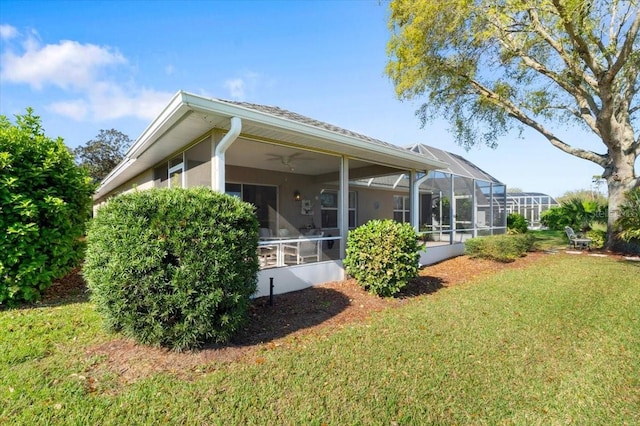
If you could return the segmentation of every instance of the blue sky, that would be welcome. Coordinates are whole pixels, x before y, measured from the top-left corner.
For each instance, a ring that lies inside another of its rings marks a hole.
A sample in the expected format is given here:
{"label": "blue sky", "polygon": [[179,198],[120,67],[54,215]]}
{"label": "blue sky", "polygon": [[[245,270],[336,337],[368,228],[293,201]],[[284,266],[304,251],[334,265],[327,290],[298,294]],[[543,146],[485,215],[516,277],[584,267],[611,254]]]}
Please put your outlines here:
{"label": "blue sky", "polygon": [[[601,167],[561,152],[536,133],[527,131],[521,140],[516,132],[500,140],[498,149],[475,148],[467,152],[456,143],[445,122],[437,119],[423,129],[414,114],[420,102],[397,101],[391,81],[382,73],[387,60],[385,49],[389,34],[387,27],[387,4],[376,1],[135,1],[26,1],[0,0],[0,114],[12,117],[32,106],[50,137],[62,137],[67,145],[74,148],[94,138],[101,129],[115,128],[135,140],[176,91],[181,90],[212,97],[274,105],[402,146],[420,142],[462,155],[509,186],[558,196],[569,190],[590,188],[592,175],[601,174]],[[600,152],[605,148],[593,136],[577,128],[554,128],[567,142]]]}

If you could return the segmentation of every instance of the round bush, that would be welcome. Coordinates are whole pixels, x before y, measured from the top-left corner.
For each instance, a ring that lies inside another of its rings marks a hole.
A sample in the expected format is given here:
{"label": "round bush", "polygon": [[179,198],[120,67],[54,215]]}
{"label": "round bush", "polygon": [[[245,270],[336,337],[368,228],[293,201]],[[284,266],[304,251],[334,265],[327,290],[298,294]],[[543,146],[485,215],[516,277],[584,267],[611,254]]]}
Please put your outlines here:
{"label": "round bush", "polygon": [[112,199],[99,209],[97,216],[89,226],[87,237],[87,251],[84,274],[93,299],[109,330],[120,331],[142,343],[164,346],[179,350],[199,347],[208,342],[225,342],[241,328],[246,318],[251,295],[256,291],[258,226],[253,206],[234,197],[203,188],[187,189],[168,189],[164,188],[123,194]]}
{"label": "round bush", "polygon": [[418,235],[409,223],[400,223],[388,220],[373,220],[349,232],[346,254],[344,265],[347,273],[356,279],[361,286],[373,294],[386,297],[394,295],[412,279],[418,275],[419,251]]}
{"label": "round bush", "polygon": [[79,263],[83,254],[84,245],[82,239],[86,223],[90,217],[94,186],[87,172],[75,164],[71,153],[60,138],[54,140],[46,136],[42,130],[39,117],[33,115],[33,111],[29,108],[26,115],[17,115],[15,124],[10,123],[6,116],[0,116],[0,305],[14,305],[20,302],[37,300],[42,291],[48,288],[54,280],[63,276]]}

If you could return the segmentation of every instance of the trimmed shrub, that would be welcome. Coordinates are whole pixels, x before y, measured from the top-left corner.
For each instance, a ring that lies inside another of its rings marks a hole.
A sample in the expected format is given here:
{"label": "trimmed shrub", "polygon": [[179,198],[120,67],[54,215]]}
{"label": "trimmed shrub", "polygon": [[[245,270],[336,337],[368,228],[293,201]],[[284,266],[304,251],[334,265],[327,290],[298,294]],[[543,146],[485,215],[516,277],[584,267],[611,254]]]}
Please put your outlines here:
{"label": "trimmed shrub", "polygon": [[510,234],[517,234],[526,233],[528,230],[528,223],[525,217],[518,213],[510,213],[507,217],[507,229]]}
{"label": "trimmed shrub", "polygon": [[625,198],[623,202],[620,206],[620,215],[616,222],[616,226],[619,228],[618,236],[623,240],[627,242],[634,240],[640,241],[640,187],[636,187],[625,194]]}
{"label": "trimmed shrub", "polygon": [[593,229],[586,232],[586,237],[592,240],[590,247],[598,249],[603,247],[606,241],[607,232],[603,230],[599,230]]}
{"label": "trimmed shrub", "polygon": [[346,254],[344,265],[347,273],[356,279],[359,284],[370,293],[385,297],[392,296],[402,289],[408,282],[418,274],[419,251],[418,235],[409,223],[399,223],[389,219],[385,220],[373,220],[349,232]]}
{"label": "trimmed shrub", "polygon": [[570,218],[567,216],[564,208],[557,206],[559,207],[552,207],[542,212],[540,218],[540,222],[551,230],[563,230],[565,226],[570,226],[571,222]]}
{"label": "trimmed shrub", "polygon": [[483,258],[490,259],[502,262],[511,262],[520,257],[524,256],[527,252],[532,250],[535,244],[535,235],[528,233],[526,234],[501,235],[481,237],[468,240],[465,243],[465,254],[475,258]]}
{"label": "trimmed shrub", "polygon": [[253,206],[236,198],[201,187],[192,189],[155,189],[119,195],[99,209],[97,216],[90,224],[87,236],[88,245],[84,273],[91,295],[109,330],[119,331],[143,344],[158,345],[180,350],[198,347],[208,342],[225,342],[241,328],[246,319],[251,295],[256,292],[258,225]]}
{"label": "trimmed shrub", "polygon": [[82,258],[84,245],[82,241],[86,223],[90,217],[94,186],[86,171],[75,164],[73,156],[60,138],[54,140],[45,136],[39,117],[34,115],[32,109],[27,109],[26,115],[17,115],[15,124],[10,123],[6,116],[0,116],[0,304],[13,305],[20,302],[37,300],[43,291],[49,287],[55,279],[62,277],[78,264]]}

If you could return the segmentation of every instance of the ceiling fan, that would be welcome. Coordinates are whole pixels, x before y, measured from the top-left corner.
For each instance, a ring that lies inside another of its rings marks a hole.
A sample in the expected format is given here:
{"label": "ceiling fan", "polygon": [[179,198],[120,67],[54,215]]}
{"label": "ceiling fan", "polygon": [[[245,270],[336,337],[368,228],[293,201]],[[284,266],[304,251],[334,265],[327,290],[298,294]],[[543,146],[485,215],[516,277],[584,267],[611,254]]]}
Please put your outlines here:
{"label": "ceiling fan", "polygon": [[267,154],[267,161],[278,161],[291,172],[295,171],[294,162],[303,161],[314,160],[311,158],[305,158],[303,153],[299,152],[288,155],[271,154]]}

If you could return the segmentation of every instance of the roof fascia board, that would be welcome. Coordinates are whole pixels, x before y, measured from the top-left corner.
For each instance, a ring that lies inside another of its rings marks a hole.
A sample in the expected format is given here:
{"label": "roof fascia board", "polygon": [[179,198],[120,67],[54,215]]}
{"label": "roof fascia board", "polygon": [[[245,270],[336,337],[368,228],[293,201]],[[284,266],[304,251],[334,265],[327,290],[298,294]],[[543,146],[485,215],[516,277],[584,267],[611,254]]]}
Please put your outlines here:
{"label": "roof fascia board", "polygon": [[136,141],[127,152],[125,156],[132,158],[138,158],[157,138],[157,136],[161,135],[178,122],[184,119],[188,109],[184,101],[185,92],[177,92],[170,102],[155,120],[147,127]]}
{"label": "roof fascia board", "polygon": [[179,118],[185,115],[177,113],[183,106],[182,100],[184,93],[180,91],[175,94],[169,103],[152,123],[148,126],[127,151],[122,161],[102,180],[96,193],[100,193],[105,187],[134,162],[136,158],[150,146],[155,140],[157,135],[164,129],[171,127]]}
{"label": "roof fascia board", "polygon": [[188,93],[184,93],[184,102],[190,107],[200,112],[212,113],[214,104],[216,110],[231,117],[237,115],[244,119],[269,126],[279,128],[298,133],[302,133],[310,136],[342,143],[352,147],[368,151],[372,151],[408,161],[424,163],[425,168],[445,168],[449,165],[440,161],[428,159],[418,154],[399,148],[395,149],[364,141],[326,129],[322,129],[311,125],[282,117],[278,117],[242,106],[229,104],[219,100],[202,98]]}

